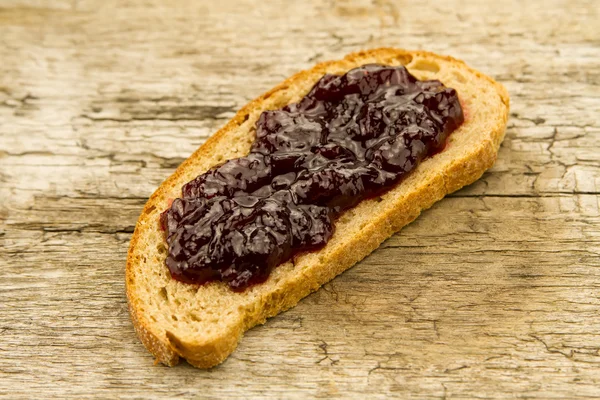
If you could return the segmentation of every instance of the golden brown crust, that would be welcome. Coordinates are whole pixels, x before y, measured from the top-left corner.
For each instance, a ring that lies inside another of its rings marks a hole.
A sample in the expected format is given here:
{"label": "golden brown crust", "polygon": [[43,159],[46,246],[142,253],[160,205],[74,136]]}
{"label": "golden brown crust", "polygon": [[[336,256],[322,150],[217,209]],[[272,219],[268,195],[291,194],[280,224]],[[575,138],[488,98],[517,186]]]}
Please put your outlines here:
{"label": "golden brown crust", "polygon": [[[446,195],[478,179],[495,161],[498,149],[503,137],[508,115],[509,99],[505,88],[490,78],[466,66],[462,61],[428,52],[382,48],[350,54],[342,60],[318,64],[310,70],[300,72],[251,102],[240,110],[237,115],[197,150],[165,181],[149,199],[137,223],[128,254],[126,273],[126,283],[129,308],[133,324],[142,342],[159,361],[170,366],[177,364],[180,356],[196,367],[209,368],[222,362],[236,347],[244,331],[293,306],[302,298],[353,265],[379,246],[381,242],[417,217],[421,212]],[[287,275],[285,283],[273,285],[248,302],[240,302],[240,318],[217,335],[209,337],[182,337],[146,317],[146,306],[139,294],[143,281],[139,275],[143,273],[139,269],[147,244],[142,242],[141,235],[149,230],[158,230],[157,223],[151,220],[153,213],[166,194],[172,190],[196,161],[216,152],[219,144],[233,130],[243,124],[249,114],[260,107],[267,99],[285,92],[288,87],[317,74],[322,76],[329,67],[350,68],[372,58],[401,60],[401,64],[408,64],[415,57],[449,63],[459,70],[464,70],[478,79],[477,85],[488,86],[500,100],[491,117],[491,125],[483,127],[485,132],[480,143],[469,150],[468,154],[452,163],[441,174],[429,173],[417,190],[407,192],[402,199],[389,200],[395,206],[379,214],[362,225],[359,234],[339,240],[327,246],[328,251],[323,250],[312,255],[319,258],[310,266]]]}

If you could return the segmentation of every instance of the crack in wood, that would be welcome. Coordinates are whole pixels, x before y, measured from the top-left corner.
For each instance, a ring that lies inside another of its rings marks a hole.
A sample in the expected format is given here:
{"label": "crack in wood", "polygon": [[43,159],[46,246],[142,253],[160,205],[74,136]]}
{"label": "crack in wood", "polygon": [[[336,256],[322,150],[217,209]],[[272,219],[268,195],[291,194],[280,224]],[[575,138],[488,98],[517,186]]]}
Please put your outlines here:
{"label": "crack in wood", "polygon": [[[129,98],[127,102],[122,99],[116,102],[125,105],[120,108],[117,115],[102,115],[103,105],[93,104],[90,108],[93,113],[83,113],[78,116],[95,122],[100,121],[125,122],[138,121],[166,121],[173,122],[182,121],[221,120],[225,118],[219,116],[226,113],[230,114],[238,111],[232,106],[223,106],[175,105],[144,105],[143,100],[133,98]],[[100,110],[95,114],[93,110]]]}
{"label": "crack in wood", "polygon": [[338,364],[340,361],[340,359],[332,359],[328,351],[328,345],[325,341],[321,340],[320,341],[321,343],[317,346],[323,351],[324,357],[314,363],[319,364],[325,360],[329,360],[331,366]]}

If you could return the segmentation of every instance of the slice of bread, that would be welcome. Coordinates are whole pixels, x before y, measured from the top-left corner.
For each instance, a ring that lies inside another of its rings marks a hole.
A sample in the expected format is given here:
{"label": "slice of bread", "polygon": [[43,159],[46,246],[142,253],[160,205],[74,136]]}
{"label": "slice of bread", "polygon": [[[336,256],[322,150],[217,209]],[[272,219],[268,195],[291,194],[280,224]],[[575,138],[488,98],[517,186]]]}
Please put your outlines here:
{"label": "slice of bread", "polygon": [[[246,330],[295,305],[301,299],[352,266],[378,247],[381,243],[447,194],[475,181],[494,163],[506,127],[509,105],[509,97],[504,87],[456,59],[425,52],[383,48],[351,54],[342,60],[318,64],[310,70],[299,72],[241,109],[238,114],[184,162],[157,190],[149,199],[137,223],[128,254],[126,273],[126,283],[130,314],[137,333],[143,343],[159,362],[173,367],[182,357],[195,367],[206,368],[220,364],[235,348]],[[465,123],[452,134],[444,151],[424,161],[404,180],[379,198],[366,200],[342,214],[336,223],[335,233],[328,244],[319,251],[301,255],[274,269],[267,281],[240,293],[233,292],[224,282],[214,282],[200,286],[181,283],[171,278],[165,263],[167,248],[159,223],[159,214],[169,206],[170,200],[181,196],[181,186],[222,161],[247,155],[255,135],[255,124],[261,112],[282,107],[300,100],[325,73],[342,74],[355,67],[370,63],[378,63],[395,66],[404,65],[419,79],[439,79],[447,86],[457,90],[465,115]]]}

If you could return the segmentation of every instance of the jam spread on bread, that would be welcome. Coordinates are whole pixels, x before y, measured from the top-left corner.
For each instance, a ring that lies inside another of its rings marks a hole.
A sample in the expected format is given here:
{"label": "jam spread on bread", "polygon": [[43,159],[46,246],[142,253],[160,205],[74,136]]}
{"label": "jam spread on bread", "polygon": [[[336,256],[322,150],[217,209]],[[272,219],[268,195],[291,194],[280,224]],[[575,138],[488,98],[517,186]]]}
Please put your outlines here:
{"label": "jam spread on bread", "polygon": [[256,125],[256,139],[247,156],[230,160],[210,170],[183,186],[181,198],[175,199],[169,209],[162,213],[161,220],[168,245],[167,265],[173,278],[186,283],[203,283],[214,280],[224,281],[235,291],[241,291],[252,285],[265,281],[274,267],[289,260],[297,253],[319,249],[325,245],[333,234],[336,217],[343,211],[354,206],[364,199],[379,195],[403,179],[425,158],[443,150],[448,136],[465,120],[456,91],[436,80],[419,81],[404,68],[370,64],[351,70],[342,76],[325,74],[301,101],[276,110],[263,112]]}

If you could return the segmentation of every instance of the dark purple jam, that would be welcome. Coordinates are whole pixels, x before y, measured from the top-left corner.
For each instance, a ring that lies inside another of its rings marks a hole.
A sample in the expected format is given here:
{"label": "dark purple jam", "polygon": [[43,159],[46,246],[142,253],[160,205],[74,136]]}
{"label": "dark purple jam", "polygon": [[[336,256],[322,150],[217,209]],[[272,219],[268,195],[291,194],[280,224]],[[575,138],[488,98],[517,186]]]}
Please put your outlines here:
{"label": "dark purple jam", "polygon": [[404,68],[378,65],[365,65],[340,76],[328,74],[322,77],[307,95],[298,103],[289,105],[281,109],[263,112],[256,125],[256,139],[247,157],[230,160],[197,177],[182,188],[182,195],[160,216],[169,247],[166,263],[174,279],[189,283],[203,283],[214,280],[224,281],[235,291],[241,291],[251,285],[265,281],[273,268],[299,252],[320,249],[333,236],[335,216],[366,198],[380,194],[404,178],[421,160],[442,150],[449,134],[464,121],[463,113],[455,90],[444,86],[437,80],[419,81]]}

